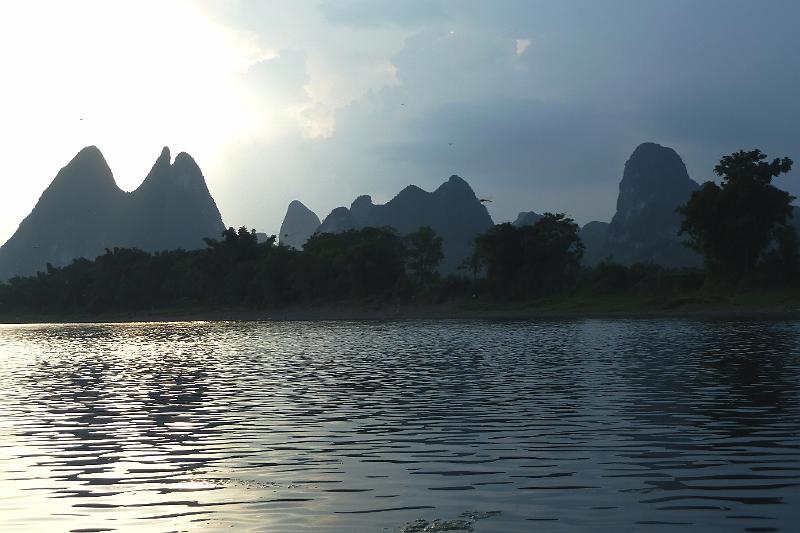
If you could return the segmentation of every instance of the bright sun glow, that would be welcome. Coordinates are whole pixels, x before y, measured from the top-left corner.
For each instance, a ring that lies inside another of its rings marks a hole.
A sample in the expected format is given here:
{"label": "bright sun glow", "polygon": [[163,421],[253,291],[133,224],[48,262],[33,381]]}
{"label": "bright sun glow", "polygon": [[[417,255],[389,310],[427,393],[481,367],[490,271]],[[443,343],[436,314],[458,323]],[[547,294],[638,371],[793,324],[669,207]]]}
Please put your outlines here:
{"label": "bright sun glow", "polygon": [[276,55],[261,48],[254,37],[231,31],[212,22],[187,3],[179,1],[141,1],[129,4],[91,0],[76,2],[17,3],[2,9],[4,16],[0,17],[0,57],[5,79],[0,107],[5,125],[0,131],[2,146],[20,146],[31,151],[28,160],[36,163],[43,152],[55,157],[37,171],[48,180],[84,145],[97,144],[103,151],[121,188],[130,189],[137,187],[164,144],[176,151],[188,151],[200,161],[221,146],[254,126],[241,83],[242,75],[252,63]]}

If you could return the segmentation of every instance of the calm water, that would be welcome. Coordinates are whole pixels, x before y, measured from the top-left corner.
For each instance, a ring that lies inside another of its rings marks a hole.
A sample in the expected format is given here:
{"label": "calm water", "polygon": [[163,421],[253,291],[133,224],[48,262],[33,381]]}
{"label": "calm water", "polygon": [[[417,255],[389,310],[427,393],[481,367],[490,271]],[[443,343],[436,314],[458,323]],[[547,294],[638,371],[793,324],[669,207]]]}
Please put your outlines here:
{"label": "calm water", "polygon": [[327,531],[419,531],[447,527],[478,532],[641,531],[798,531],[800,527],[800,321],[742,322],[683,320],[586,320],[557,322],[406,321],[383,323],[338,322],[0,326],[0,531],[198,531],[224,529],[286,532]]}

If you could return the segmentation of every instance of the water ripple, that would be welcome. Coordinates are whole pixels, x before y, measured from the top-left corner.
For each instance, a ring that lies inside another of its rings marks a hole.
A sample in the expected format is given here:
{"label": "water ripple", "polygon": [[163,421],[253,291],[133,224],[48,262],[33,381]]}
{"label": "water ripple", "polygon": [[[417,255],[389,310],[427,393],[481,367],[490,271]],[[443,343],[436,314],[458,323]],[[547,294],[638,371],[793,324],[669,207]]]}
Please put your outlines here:
{"label": "water ripple", "polygon": [[326,531],[530,531],[533,526],[551,531],[795,531],[800,517],[800,322],[670,320],[588,320],[537,322],[452,321],[127,324],[0,326],[0,530],[17,531],[236,530],[293,532]]}

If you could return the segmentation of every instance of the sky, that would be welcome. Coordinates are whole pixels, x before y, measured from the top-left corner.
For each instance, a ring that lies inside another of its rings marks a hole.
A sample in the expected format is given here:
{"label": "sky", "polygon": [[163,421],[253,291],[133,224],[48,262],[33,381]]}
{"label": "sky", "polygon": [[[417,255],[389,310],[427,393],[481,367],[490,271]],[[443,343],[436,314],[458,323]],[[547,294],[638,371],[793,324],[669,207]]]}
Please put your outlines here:
{"label": "sky", "polygon": [[[226,224],[277,233],[288,203],[297,198],[321,216],[365,193],[382,204],[410,183],[431,191],[453,173],[465,177],[479,196],[493,199],[487,206],[496,222],[513,220],[519,211],[565,212],[580,223],[612,218],[624,163],[639,142],[651,141],[672,147],[682,156],[692,179],[707,181],[719,157],[740,149],[759,148],[772,157],[788,156],[800,162],[800,31],[800,3],[795,0],[562,0],[542,1],[408,0],[402,1],[343,0],[269,1],[227,0],[43,1],[0,3],[0,164],[0,243],[9,238],[60,169],[85,145],[99,146],[122,189],[133,190],[140,184],[164,146],[190,153],[200,165]],[[794,171],[776,183],[800,197],[800,172]]]}

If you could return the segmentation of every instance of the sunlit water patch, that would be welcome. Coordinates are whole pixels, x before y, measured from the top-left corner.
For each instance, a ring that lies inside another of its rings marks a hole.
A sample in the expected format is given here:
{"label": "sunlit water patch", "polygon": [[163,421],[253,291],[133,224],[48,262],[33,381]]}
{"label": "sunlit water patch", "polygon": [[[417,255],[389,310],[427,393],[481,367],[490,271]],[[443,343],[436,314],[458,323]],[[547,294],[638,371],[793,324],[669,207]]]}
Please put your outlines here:
{"label": "sunlit water patch", "polygon": [[586,320],[555,322],[409,321],[387,322],[195,323],[111,325],[0,326],[0,531],[199,531],[225,529],[285,532],[332,531],[508,531],[796,531],[800,522],[800,327],[799,321]]}

